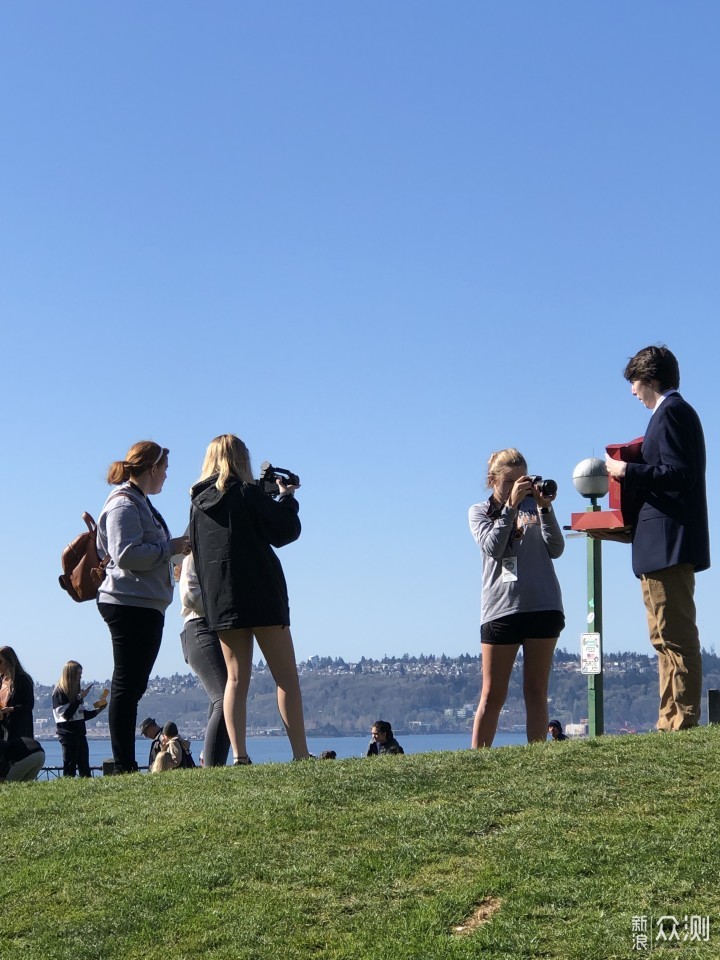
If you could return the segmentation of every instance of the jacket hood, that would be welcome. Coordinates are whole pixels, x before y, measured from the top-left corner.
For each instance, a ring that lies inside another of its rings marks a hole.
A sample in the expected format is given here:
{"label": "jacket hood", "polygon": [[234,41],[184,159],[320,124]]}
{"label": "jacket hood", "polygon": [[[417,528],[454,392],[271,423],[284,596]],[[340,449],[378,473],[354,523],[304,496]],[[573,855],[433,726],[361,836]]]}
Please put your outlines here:
{"label": "jacket hood", "polygon": [[211,514],[216,507],[227,497],[229,493],[240,481],[234,478],[229,478],[226,487],[224,491],[219,491],[215,485],[217,480],[217,475],[214,475],[194,485],[191,490],[191,498],[193,506],[197,509],[205,513]]}

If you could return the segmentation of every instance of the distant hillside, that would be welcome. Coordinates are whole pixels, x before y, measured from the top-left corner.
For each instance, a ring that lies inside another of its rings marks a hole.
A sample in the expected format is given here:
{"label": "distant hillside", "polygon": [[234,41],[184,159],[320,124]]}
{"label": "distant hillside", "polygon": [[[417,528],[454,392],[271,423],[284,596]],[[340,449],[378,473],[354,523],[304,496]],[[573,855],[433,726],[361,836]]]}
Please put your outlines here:
{"label": "distant hillside", "polygon": [[[470,728],[480,689],[480,659],[466,654],[456,658],[406,655],[402,657],[346,663],[342,658],[314,657],[299,665],[308,730],[314,735],[365,735],[376,718],[389,718],[397,732],[456,733]],[[657,710],[657,668],[655,656],[630,653],[606,657],[604,667],[605,726],[608,733],[624,730],[645,731],[653,729]],[[149,714],[162,721],[173,718],[187,735],[202,737],[207,717],[207,697],[193,673],[166,678],[154,677],[141,703],[139,719]],[[579,657],[560,648],[556,653],[549,691],[551,715],[566,724],[587,718],[587,678],[580,673]],[[254,671],[249,698],[248,721],[253,733],[280,732],[273,679],[262,663]],[[513,670],[508,699],[501,720],[501,730],[525,729],[522,693],[522,656]],[[49,733],[54,733],[50,707],[51,687],[37,686],[35,717]],[[720,656],[704,651],[704,690],[720,688]],[[106,714],[88,725],[96,735],[107,735]]]}

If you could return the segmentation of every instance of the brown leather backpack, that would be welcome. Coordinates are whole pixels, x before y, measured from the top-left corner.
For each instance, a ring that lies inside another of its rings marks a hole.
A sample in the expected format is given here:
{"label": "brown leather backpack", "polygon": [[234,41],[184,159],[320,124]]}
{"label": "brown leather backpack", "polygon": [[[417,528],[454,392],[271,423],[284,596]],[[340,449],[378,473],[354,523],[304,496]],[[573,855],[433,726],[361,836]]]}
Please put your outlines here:
{"label": "brown leather backpack", "polygon": [[[66,591],[73,600],[80,602],[96,599],[100,586],[106,576],[106,568],[111,559],[109,553],[101,561],[97,549],[97,526],[92,516],[85,511],[81,516],[89,530],[78,535],[62,552],[61,561],[63,573],[59,578],[60,587]],[[132,500],[127,494],[118,493],[115,497],[122,496]]]}

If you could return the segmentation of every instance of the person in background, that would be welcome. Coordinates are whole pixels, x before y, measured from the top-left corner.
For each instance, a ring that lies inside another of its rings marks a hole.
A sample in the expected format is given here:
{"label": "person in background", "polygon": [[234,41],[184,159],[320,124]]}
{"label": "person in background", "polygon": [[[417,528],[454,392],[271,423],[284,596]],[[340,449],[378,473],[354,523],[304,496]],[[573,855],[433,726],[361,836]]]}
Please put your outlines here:
{"label": "person in background", "polygon": [[404,754],[404,750],[394,737],[391,725],[388,721],[378,720],[373,725],[371,731],[371,741],[368,747],[367,753],[367,757],[388,754]]}
{"label": "person in background", "polygon": [[546,740],[548,723],[547,692],[555,645],[565,623],[560,586],[552,563],[564,551],[564,537],[552,508],[555,493],[548,494],[528,476],[526,460],[514,447],[491,454],[488,463],[487,484],[492,491],[491,498],[469,508],[469,528],[483,555],[481,639],[482,667],[482,688],[472,734],[472,748],[490,747],[495,735],[501,710],[506,700],[512,669],[519,649],[523,647],[523,688],[526,710],[527,737],[529,742]]}
{"label": "person in background", "polygon": [[150,748],[148,762],[148,767],[151,769],[158,754],[162,747],[162,728],[153,717],[146,717],[140,725],[140,731],[143,736],[152,741]]}
{"label": "person in background", "polygon": [[202,595],[203,606],[208,625],[220,638],[228,674],[224,698],[224,714],[235,766],[250,764],[246,743],[246,707],[252,667],[254,639],[258,644],[277,686],[278,707],[296,761],[309,758],[303,714],[302,698],[291,632],[287,588],[282,568],[273,549],[297,540],[301,531],[294,486],[278,481],[279,500],[267,495],[253,479],[248,449],[238,437],[227,434],[216,437],[208,446],[199,481],[193,486],[190,527],[192,552]]}
{"label": "person in background", "polygon": [[0,781],[14,782],[35,780],[45,763],[46,756],[42,746],[35,738],[23,737],[19,737],[8,740],[0,740]]}
{"label": "person in background", "polygon": [[181,636],[181,643],[184,659],[198,677],[209,699],[208,719],[202,756],[204,766],[226,766],[230,747],[223,709],[224,694],[227,682],[227,669],[218,635],[209,627],[202,604],[202,598],[192,553],[183,559],[179,579],[179,588],[184,626]]}
{"label": "person in background", "polygon": [[107,482],[120,488],[106,499],[97,526],[98,553],[111,558],[98,593],[98,608],[110,631],[114,664],[108,720],[116,773],[134,772],[138,769],[135,754],[135,731],[138,704],[145,690],[161,644],[165,611],[172,599],[174,583],[171,557],[189,552],[187,537],[172,538],[166,523],[150,501],[149,496],[162,492],[168,469],[168,450],[151,441],[141,441],[130,448],[125,459],[112,463],[107,474]]}
{"label": "person in background", "polygon": [[326,760],[330,759],[334,760],[337,756],[336,750],[324,750],[320,755],[320,759]]}
{"label": "person in background", "polygon": [[632,541],[632,569],[641,582],[651,641],[658,657],[660,699],[657,730],[670,731],[698,726],[701,713],[702,685],[702,660],[694,597],[696,573],[710,568],[709,530],[705,475],[706,457],[704,434],[699,416],[678,392],[680,377],[678,361],[666,346],[650,346],[639,351],[627,364],[623,375],[631,385],[631,392],[652,414],[641,448],[641,462],[629,463],[606,457],[607,472],[640,500],[639,514]]}
{"label": "person in background", "polygon": [[189,740],[180,738],[177,726],[173,721],[168,721],[163,728],[161,738],[161,749],[149,771],[154,773],[184,767],[194,767],[195,764],[191,756]]}
{"label": "person in background", "polygon": [[563,741],[569,738],[564,734],[562,726],[558,720],[554,719],[548,723],[548,731],[553,741]]}
{"label": "person in background", "polygon": [[34,684],[32,679],[22,666],[13,648],[9,646],[0,646],[0,739],[10,740],[22,737],[33,739]]}
{"label": "person in background", "polygon": [[93,684],[81,690],[82,665],[72,659],[64,665],[60,679],[52,691],[52,705],[58,738],[61,744],[63,756],[63,776],[74,777],[78,771],[80,777],[91,777],[86,726],[86,721],[95,717],[107,707],[107,700],[102,698],[93,704],[93,708],[85,707],[84,701]]}

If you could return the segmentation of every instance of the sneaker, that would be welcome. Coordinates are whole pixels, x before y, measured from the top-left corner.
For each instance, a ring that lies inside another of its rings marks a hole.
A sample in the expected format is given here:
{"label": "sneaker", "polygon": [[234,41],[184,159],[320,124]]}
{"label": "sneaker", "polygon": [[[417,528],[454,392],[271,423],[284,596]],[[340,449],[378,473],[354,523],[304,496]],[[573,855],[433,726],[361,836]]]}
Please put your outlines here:
{"label": "sneaker", "polygon": [[235,757],[233,761],[233,766],[252,765],[252,761],[248,755],[241,757]]}

